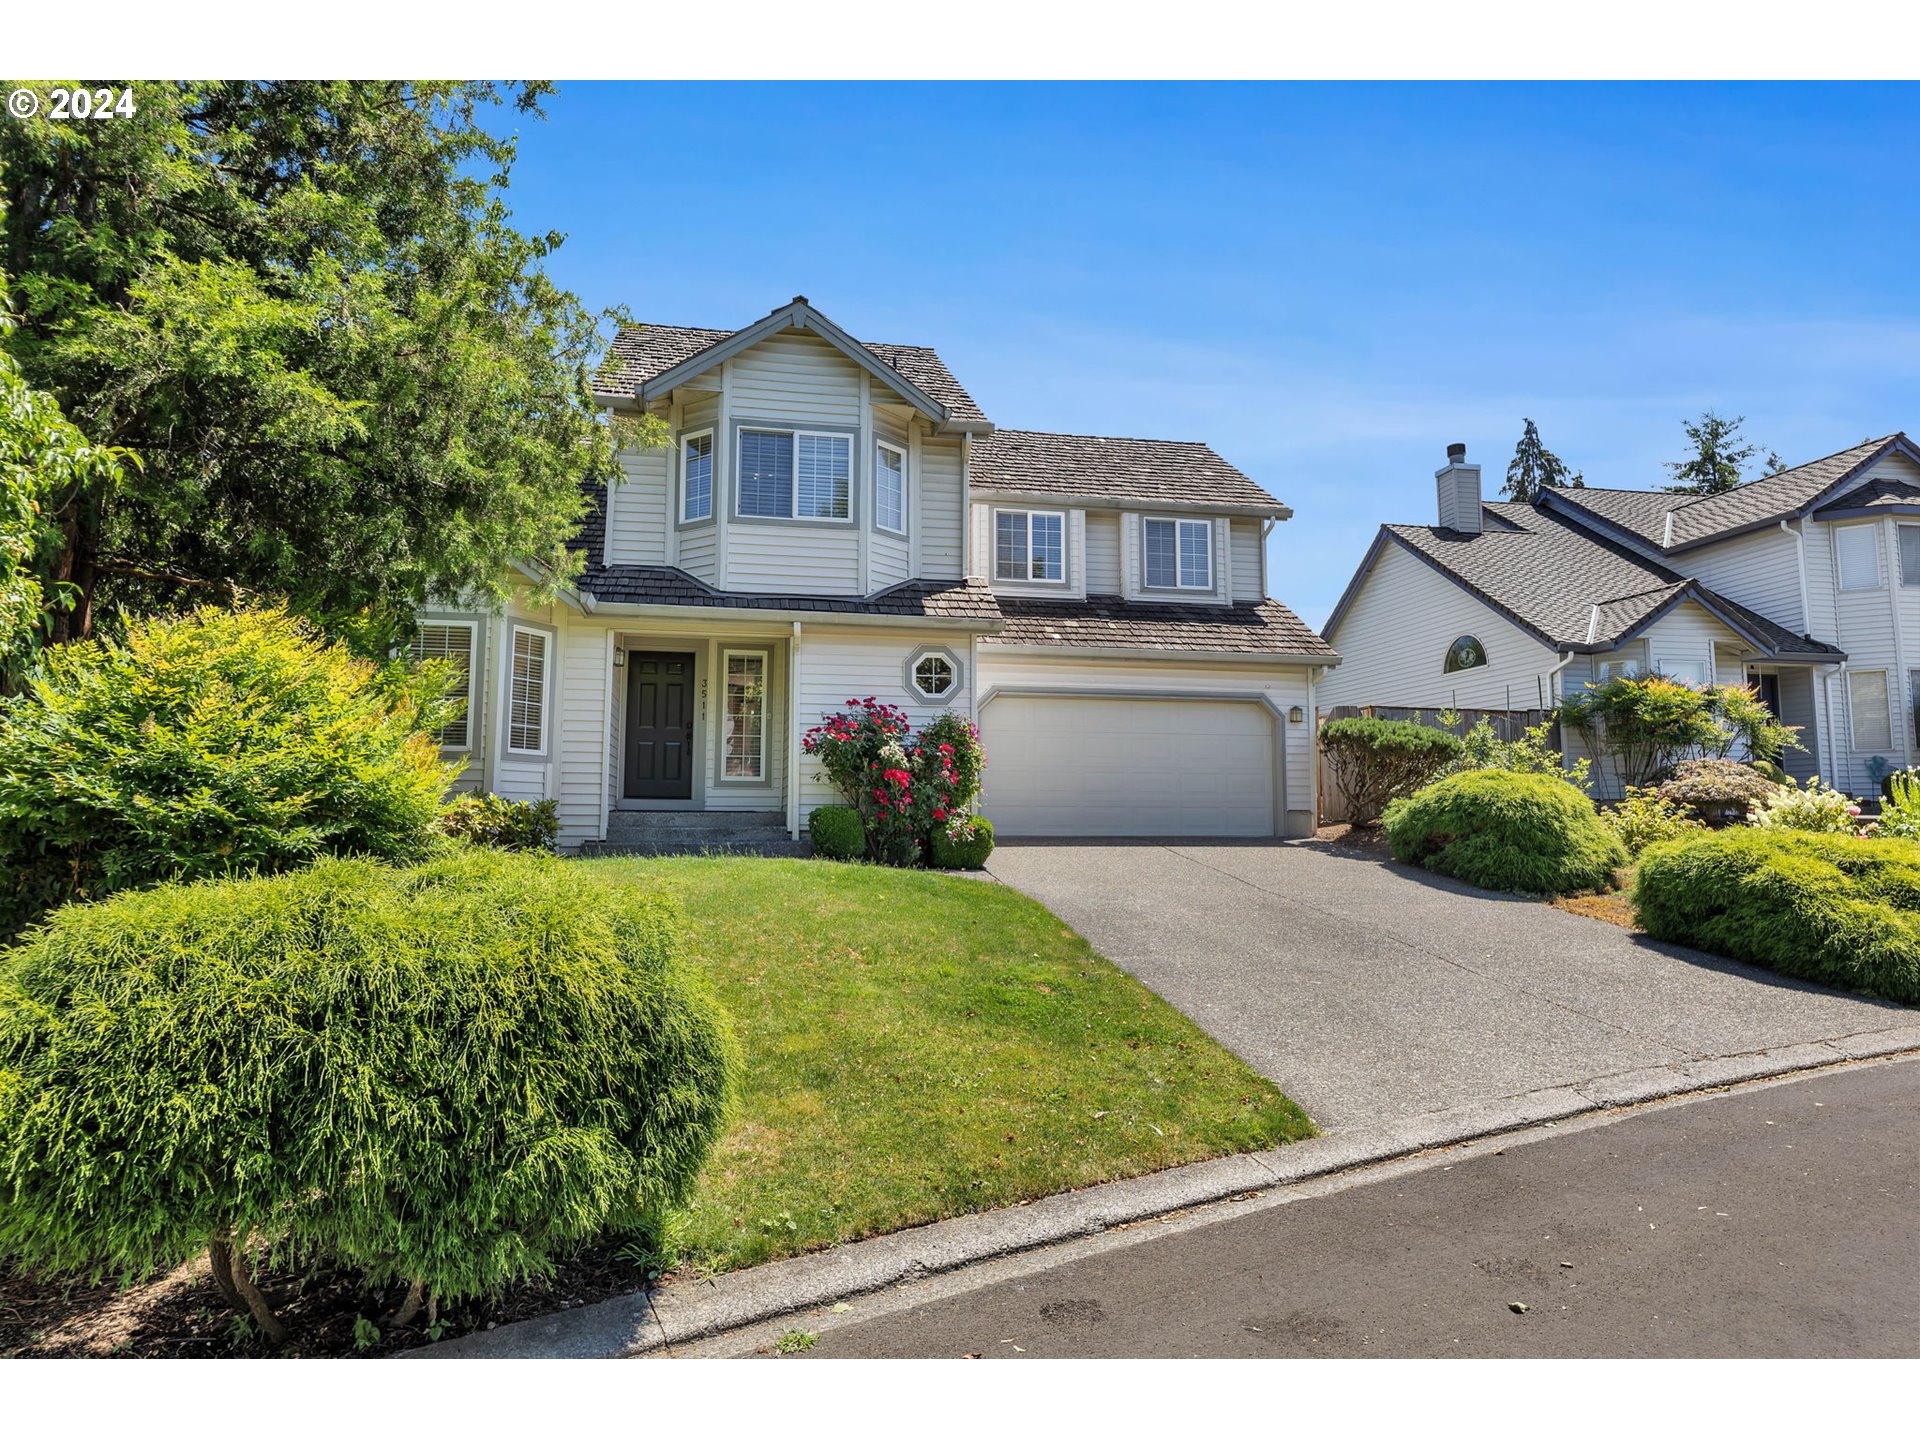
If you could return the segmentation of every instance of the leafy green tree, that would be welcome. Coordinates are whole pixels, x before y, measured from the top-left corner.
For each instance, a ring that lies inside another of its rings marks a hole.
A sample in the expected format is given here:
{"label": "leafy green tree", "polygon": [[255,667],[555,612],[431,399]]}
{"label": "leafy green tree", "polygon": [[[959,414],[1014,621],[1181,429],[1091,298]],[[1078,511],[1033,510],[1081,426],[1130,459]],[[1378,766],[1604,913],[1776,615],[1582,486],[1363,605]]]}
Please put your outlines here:
{"label": "leafy green tree", "polygon": [[1503,493],[1515,502],[1530,503],[1546,488],[1585,488],[1583,474],[1575,472],[1541,442],[1536,423],[1530,418],[1525,418],[1523,434],[1508,468]]}
{"label": "leafy green tree", "polygon": [[[1746,464],[1761,452],[1759,446],[1744,441],[1739,429],[1746,417],[1740,416],[1729,420],[1707,410],[1697,422],[1681,422],[1694,452],[1685,460],[1666,464],[1674,481],[1662,488],[1671,493],[1710,495],[1730,490],[1744,481]],[[1777,453],[1767,452],[1764,473],[1771,474],[1786,468]]]}
{"label": "leafy green tree", "polygon": [[[10,355],[0,349],[0,683],[18,670],[44,639],[49,583],[58,600],[63,578],[56,573],[43,579],[35,559],[60,540],[49,519],[74,492],[93,489],[109,494],[118,488],[131,457],[121,450],[93,445],[65,418],[54,398],[27,385]],[[12,328],[12,317],[0,309],[0,342]]]}
{"label": "leafy green tree", "polygon": [[0,118],[0,242],[22,323],[9,345],[29,383],[52,393],[91,442],[138,452],[144,469],[119,486],[102,477],[70,486],[49,515],[52,537],[35,558],[40,576],[70,585],[48,629],[54,643],[85,638],[113,604],[137,611],[242,592],[284,597],[311,614],[403,617],[428,596],[500,593],[511,560],[530,557],[551,583],[579,566],[565,545],[583,509],[581,481],[604,467],[609,437],[585,380],[601,341],[597,321],[542,268],[563,237],[515,230],[504,197],[516,143],[496,122],[539,110],[540,82],[141,82],[136,115],[109,123]]}

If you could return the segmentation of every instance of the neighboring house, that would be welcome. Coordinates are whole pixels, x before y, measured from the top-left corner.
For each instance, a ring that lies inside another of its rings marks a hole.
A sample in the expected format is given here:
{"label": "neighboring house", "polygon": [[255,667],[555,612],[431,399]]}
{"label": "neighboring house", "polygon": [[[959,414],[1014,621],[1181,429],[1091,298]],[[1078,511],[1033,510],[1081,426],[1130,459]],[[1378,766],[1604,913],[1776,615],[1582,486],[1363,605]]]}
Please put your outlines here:
{"label": "neighboring house", "polygon": [[1783,757],[1790,774],[1816,774],[1857,795],[1873,794],[1884,771],[1920,763],[1920,450],[1898,433],[1712,496],[1590,488],[1547,491],[1534,506],[1483,502],[1479,466],[1466,463],[1464,446],[1451,446],[1438,479],[1438,525],[1384,525],[1325,628],[1344,663],[1320,688],[1320,705],[1545,710],[1616,670],[1655,670],[1694,683],[1751,683],[1807,748]]}
{"label": "neighboring house", "polygon": [[550,606],[529,606],[530,576],[502,614],[426,609],[415,651],[467,659],[471,714],[446,736],[448,752],[470,758],[463,784],[515,798],[556,797],[564,846],[647,835],[648,812],[750,811],[798,836],[810,810],[837,797],[799,741],[825,714],[867,695],[904,708],[917,725],[948,708],[978,719],[988,755],[983,809],[1003,835],[1271,835],[1309,832],[1315,809],[1311,714],[1314,680],[1337,659],[1323,640],[1266,594],[1265,534],[1292,512],[1202,444],[997,431],[931,348],[858,342],[800,298],[738,331],[632,326],[617,339],[595,386],[609,410],[658,415],[671,430],[671,447],[623,454],[619,481],[598,489],[581,535],[587,568]]}

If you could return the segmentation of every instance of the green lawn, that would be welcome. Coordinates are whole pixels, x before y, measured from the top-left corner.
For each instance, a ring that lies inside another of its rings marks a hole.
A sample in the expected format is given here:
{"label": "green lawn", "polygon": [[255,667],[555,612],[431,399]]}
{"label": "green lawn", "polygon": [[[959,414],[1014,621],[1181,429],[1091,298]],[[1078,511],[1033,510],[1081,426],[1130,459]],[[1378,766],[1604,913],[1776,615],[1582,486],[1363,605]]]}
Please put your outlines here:
{"label": "green lawn", "polygon": [[1313,1133],[1298,1107],[1170,1006],[1106,961],[1040,904],[993,882],[813,861],[676,858],[581,861],[612,882],[660,883],[683,903],[693,923],[693,950],[732,1014],[747,1062],[734,1126],[707,1166],[684,1235],[688,1259],[722,1270],[1229,1152],[1265,1148]]}

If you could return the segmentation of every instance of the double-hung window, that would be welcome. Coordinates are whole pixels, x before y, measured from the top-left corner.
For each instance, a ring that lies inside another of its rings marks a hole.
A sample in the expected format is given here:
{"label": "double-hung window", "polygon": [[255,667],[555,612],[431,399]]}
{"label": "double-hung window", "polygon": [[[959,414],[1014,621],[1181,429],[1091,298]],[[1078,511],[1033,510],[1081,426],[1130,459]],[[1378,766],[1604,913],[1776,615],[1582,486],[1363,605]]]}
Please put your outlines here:
{"label": "double-hung window", "polygon": [[724,651],[725,680],[723,758],[725,780],[762,780],[765,768],[767,655],[762,651]]}
{"label": "double-hung window", "polygon": [[1874,524],[1837,526],[1833,533],[1840,589],[1844,591],[1879,589],[1881,585],[1878,526]]}
{"label": "double-hung window", "polygon": [[1849,703],[1852,746],[1855,751],[1886,751],[1892,749],[1892,726],[1888,674],[1884,671],[1851,671],[1848,675]]}
{"label": "double-hung window", "polygon": [[875,523],[878,528],[900,534],[905,534],[906,456],[903,450],[885,442],[877,442],[875,456]]}
{"label": "double-hung window", "polygon": [[1901,585],[1909,587],[1920,587],[1920,524],[1900,524],[1897,529]]}
{"label": "double-hung window", "polygon": [[1064,582],[1064,515],[1059,511],[996,511],[996,548],[995,577],[1000,580]]}
{"label": "double-hung window", "polygon": [[852,440],[848,435],[745,427],[739,433],[738,511],[744,517],[840,521],[850,518],[852,463]]}
{"label": "double-hung window", "polygon": [[1153,588],[1208,590],[1212,588],[1211,556],[1213,523],[1205,520],[1148,519],[1143,522],[1147,586]]}
{"label": "double-hung window", "polygon": [[510,753],[541,754],[546,750],[545,735],[549,638],[545,632],[516,627],[512,630],[510,671],[508,683],[507,748]]}
{"label": "double-hung window", "polygon": [[681,450],[682,472],[682,522],[697,522],[711,519],[713,512],[713,476],[714,438],[712,430],[689,434],[683,437]]}
{"label": "double-hung window", "polygon": [[470,744],[470,711],[472,696],[472,655],[475,626],[470,622],[431,622],[420,624],[411,646],[412,659],[417,663],[442,660],[451,662],[455,677],[447,698],[460,704],[460,716],[438,731],[437,743],[445,749],[468,749]]}

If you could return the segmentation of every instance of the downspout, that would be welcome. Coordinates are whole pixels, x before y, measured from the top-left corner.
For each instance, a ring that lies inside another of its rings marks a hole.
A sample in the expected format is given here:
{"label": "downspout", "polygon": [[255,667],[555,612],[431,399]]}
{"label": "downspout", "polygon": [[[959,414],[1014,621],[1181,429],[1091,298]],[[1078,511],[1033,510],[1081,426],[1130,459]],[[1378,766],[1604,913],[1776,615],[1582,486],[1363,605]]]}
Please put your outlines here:
{"label": "downspout", "polygon": [[794,620],[791,627],[788,686],[790,718],[788,740],[789,756],[787,782],[790,838],[797,842],[800,837],[799,800],[801,760],[802,753],[800,746],[799,656],[802,644],[802,622]]}
{"label": "downspout", "polygon": [[[1821,677],[1819,693],[1819,746],[1825,750],[1824,757],[1816,751],[1815,762],[1830,785],[1834,783],[1838,757],[1831,684],[1836,673],[1844,673],[1844,665],[1838,669],[1827,667]],[[1779,522],[1781,530],[1794,538],[1796,549],[1798,578],[1804,637],[1812,640],[1812,621],[1805,549],[1804,519],[1799,528],[1793,527],[1785,518]]]}
{"label": "downspout", "polygon": [[[1916,729],[1920,729],[1920,720],[1912,711],[1914,696],[1901,611],[1901,565],[1897,527],[1891,519],[1883,522],[1890,548],[1886,560],[1886,568],[1897,672],[1888,685],[1890,711],[1904,715],[1907,721],[1902,742],[1902,753],[1907,767],[1914,765]],[[1896,704],[1896,697],[1904,696],[1906,704]]]}

